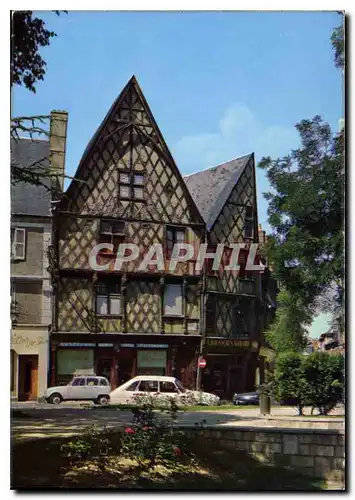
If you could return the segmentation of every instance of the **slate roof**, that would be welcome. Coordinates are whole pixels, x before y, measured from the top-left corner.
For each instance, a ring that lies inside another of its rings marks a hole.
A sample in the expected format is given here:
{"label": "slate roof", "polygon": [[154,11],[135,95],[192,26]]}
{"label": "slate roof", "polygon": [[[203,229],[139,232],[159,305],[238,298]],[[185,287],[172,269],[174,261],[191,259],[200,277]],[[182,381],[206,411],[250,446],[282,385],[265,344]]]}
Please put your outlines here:
{"label": "slate roof", "polygon": [[185,176],[184,180],[195,202],[209,229],[210,229],[221,211],[229,196],[234,186],[235,186],[252,155],[251,153],[211,168]]}
{"label": "slate roof", "polygon": [[[51,216],[51,192],[42,186],[36,186],[23,182],[11,186],[11,215]],[[11,165],[14,164],[19,167],[29,167],[36,162],[41,161],[41,165],[45,167],[49,166],[49,141],[20,138],[16,140],[11,139]],[[43,178],[43,183],[50,186],[50,180]]]}

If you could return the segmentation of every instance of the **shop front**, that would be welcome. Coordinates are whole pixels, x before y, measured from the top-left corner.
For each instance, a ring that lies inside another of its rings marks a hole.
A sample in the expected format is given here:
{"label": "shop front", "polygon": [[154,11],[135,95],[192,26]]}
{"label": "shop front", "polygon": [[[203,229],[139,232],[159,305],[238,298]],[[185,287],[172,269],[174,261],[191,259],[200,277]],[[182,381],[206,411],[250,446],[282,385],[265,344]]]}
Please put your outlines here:
{"label": "shop front", "polygon": [[204,348],[204,356],[207,362],[206,366],[202,372],[202,387],[204,391],[213,393],[217,395],[222,399],[231,399],[234,393],[254,390],[259,346],[257,341],[217,338],[208,337],[206,340]]}
{"label": "shop front", "polygon": [[126,335],[96,335],[92,334],[87,336],[79,335],[70,335],[70,342],[66,334],[53,334],[51,345],[51,385],[63,385],[68,383],[74,375],[83,374],[94,374],[107,377],[113,389],[137,375],[164,375],[177,377],[188,387],[193,387],[195,383],[198,352],[200,344],[200,337],[171,336],[147,341],[145,336],[130,336],[128,340]]}
{"label": "shop front", "polygon": [[10,383],[11,399],[22,401],[35,400],[42,396],[47,387],[48,373],[49,345],[48,329],[35,326],[18,326],[12,330],[11,335],[10,358]]}

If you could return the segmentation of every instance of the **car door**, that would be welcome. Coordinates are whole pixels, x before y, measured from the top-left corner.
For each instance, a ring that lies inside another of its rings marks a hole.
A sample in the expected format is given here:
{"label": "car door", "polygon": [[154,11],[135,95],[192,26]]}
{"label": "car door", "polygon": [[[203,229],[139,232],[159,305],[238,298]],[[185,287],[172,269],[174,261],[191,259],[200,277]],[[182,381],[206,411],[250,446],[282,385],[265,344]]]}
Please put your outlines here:
{"label": "car door", "polygon": [[159,395],[159,388],[158,381],[156,380],[151,379],[149,380],[142,380],[140,383],[138,391],[138,395],[141,396],[149,396],[158,397]]}
{"label": "car door", "polygon": [[86,399],[90,399],[92,400],[97,398],[101,393],[100,394],[99,379],[96,377],[87,377],[86,380],[87,392],[85,400]]}
{"label": "car door", "polygon": [[178,395],[180,391],[179,390],[174,383],[175,382],[167,381],[160,381],[159,384],[159,394],[163,397],[176,398]]}
{"label": "car door", "polygon": [[67,391],[68,395],[67,399],[72,400],[77,400],[86,399],[87,394],[87,390],[85,377],[77,377],[72,380],[72,381]]}
{"label": "car door", "polygon": [[139,394],[139,389],[140,381],[136,380],[123,389],[119,391],[114,391],[114,397],[110,398],[112,399],[112,403],[121,404],[130,404],[134,403],[134,399],[137,394]]}

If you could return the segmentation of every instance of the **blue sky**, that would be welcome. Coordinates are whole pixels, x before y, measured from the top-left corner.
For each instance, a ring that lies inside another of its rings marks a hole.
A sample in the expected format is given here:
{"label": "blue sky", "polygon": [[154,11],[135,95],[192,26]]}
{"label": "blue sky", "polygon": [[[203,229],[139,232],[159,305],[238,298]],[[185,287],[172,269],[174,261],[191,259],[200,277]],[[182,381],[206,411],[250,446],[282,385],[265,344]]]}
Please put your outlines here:
{"label": "blue sky", "polygon": [[[341,74],[334,66],[330,38],[333,28],[341,24],[339,14],[326,12],[212,12],[175,13],[111,12],[70,12],[57,17],[53,12],[39,13],[58,36],[41,52],[48,65],[44,81],[38,84],[36,95],[22,88],[14,89],[12,103],[14,115],[48,114],[53,109],[66,109],[69,113],[66,171],[69,175],[74,173],[85,147],[112,103],[132,74],[136,75],[164,137],[181,171],[185,174],[206,168],[253,151],[258,162],[264,154],[274,157],[285,154],[297,146],[298,138],[294,126],[299,120],[319,114],[337,131],[343,105]],[[267,205],[261,194],[269,189],[264,174],[257,171],[259,221],[267,229]]]}

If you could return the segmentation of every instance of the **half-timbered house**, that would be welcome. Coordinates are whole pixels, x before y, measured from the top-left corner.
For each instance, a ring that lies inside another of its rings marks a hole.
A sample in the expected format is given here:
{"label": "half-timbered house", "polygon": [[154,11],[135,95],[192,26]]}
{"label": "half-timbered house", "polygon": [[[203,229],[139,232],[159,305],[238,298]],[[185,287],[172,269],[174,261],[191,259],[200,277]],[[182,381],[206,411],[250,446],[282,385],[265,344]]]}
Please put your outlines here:
{"label": "half-timbered house", "polygon": [[265,234],[259,227],[258,220],[254,154],[248,154],[212,168],[186,176],[184,179],[205,221],[209,246],[214,250],[220,242],[227,247],[236,243],[246,244],[239,260],[241,269],[239,273],[233,272],[225,266],[214,272],[207,271],[205,301],[205,336],[203,344],[203,353],[208,363],[202,374],[203,389],[218,393],[223,397],[230,397],[233,393],[253,389],[265,379],[265,360],[259,351],[265,344],[263,335],[271,302],[267,295],[270,285],[266,283],[268,273],[262,274],[243,271],[251,243],[259,243],[259,234]]}
{"label": "half-timbered house", "polygon": [[[189,243],[198,249],[201,243],[208,243],[211,252],[221,242],[228,247],[231,243],[259,242],[254,155],[250,154],[210,169],[182,178],[136,80],[133,76],[112,106],[86,148],[72,182],[56,209],[54,216],[54,243],[52,254],[52,278],[55,295],[51,348],[51,383],[65,383],[76,371],[108,376],[113,387],[137,374],[176,375],[190,389],[201,380],[204,388],[227,398],[233,391],[253,388],[258,373],[261,382],[263,377],[263,364],[260,358],[267,305],[261,276],[247,275],[242,276],[222,268],[212,272],[207,265],[199,271],[195,265],[196,251],[191,259],[170,269],[171,252],[175,243]],[[164,252],[163,267],[153,263],[143,270],[139,266],[150,247],[161,244]],[[117,250],[122,243],[139,245],[138,259],[116,265]],[[208,359],[202,378],[198,377],[197,360],[202,353]],[[93,257],[92,252],[98,245],[100,249]]]}
{"label": "half-timbered house", "polygon": [[[192,386],[196,377],[196,361],[200,350],[202,273],[195,271],[194,261],[178,263],[174,271],[169,272],[169,256],[174,242],[198,243],[205,238],[205,223],[172,157],[136,80],[133,76],[110,109],[86,148],[72,182],[56,209],[54,217],[54,244],[52,253],[53,283],[55,294],[54,317],[51,339],[51,381],[58,384],[67,382],[74,372],[94,372],[108,377],[113,387],[137,374],[177,375],[188,386]],[[120,242],[139,245],[141,258],[153,244],[161,244],[164,251],[164,267],[151,265],[144,271],[139,270],[140,260],[123,263],[120,270],[115,270],[117,249]],[[94,269],[90,263],[90,252],[99,244],[112,244],[111,250],[104,247],[97,255],[96,262],[101,270]]]}

